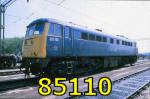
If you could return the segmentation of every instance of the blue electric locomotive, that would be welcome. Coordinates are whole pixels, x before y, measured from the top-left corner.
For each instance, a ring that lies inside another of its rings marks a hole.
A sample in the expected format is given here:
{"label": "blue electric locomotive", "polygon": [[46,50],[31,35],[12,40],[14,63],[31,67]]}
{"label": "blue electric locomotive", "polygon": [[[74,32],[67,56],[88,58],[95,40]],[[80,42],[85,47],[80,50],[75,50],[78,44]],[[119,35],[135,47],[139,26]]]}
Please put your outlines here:
{"label": "blue electric locomotive", "polygon": [[107,34],[101,31],[91,29],[77,25],[74,24],[70,22],[66,23],[58,20],[52,19],[42,18],[44,19],[37,19],[27,26],[27,32],[24,41],[23,48],[22,53],[23,51],[23,62],[24,66],[29,66],[32,73],[36,75],[39,75],[43,73],[45,74],[52,75],[61,74],[59,75],[70,74],[83,73],[91,71],[93,71],[105,68],[109,68],[113,67],[122,66],[126,64],[132,64],[136,61],[138,50],[137,52],[136,42],[127,38],[120,36],[116,36]]}

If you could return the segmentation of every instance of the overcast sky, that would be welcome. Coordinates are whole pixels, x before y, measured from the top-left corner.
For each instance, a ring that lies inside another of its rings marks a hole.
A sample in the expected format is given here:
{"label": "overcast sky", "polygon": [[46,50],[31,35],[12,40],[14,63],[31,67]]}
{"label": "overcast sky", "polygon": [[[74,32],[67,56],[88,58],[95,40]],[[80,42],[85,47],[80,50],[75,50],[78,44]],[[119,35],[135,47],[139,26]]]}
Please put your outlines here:
{"label": "overcast sky", "polygon": [[[66,21],[71,21],[75,23],[80,25],[87,26],[94,29],[98,28],[101,29],[107,33],[117,35],[123,35],[129,38],[137,40],[140,54],[142,52],[150,52],[150,1],[112,1],[90,0],[66,0],[61,4],[60,4],[62,0],[32,0],[28,3],[26,3],[26,0],[17,0],[14,4],[9,7],[6,12],[6,37],[22,37],[25,35],[26,27],[30,22],[38,18],[52,18],[61,20]],[[148,40],[141,40],[139,39],[144,39],[143,38]]]}

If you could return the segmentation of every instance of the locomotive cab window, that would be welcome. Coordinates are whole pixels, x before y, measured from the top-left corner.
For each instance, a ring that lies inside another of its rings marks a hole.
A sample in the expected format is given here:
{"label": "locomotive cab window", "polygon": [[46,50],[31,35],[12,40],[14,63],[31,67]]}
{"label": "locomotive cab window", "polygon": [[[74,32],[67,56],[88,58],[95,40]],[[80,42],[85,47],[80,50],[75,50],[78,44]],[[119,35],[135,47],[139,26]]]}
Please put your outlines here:
{"label": "locomotive cab window", "polygon": [[41,35],[43,32],[44,31],[44,27],[45,23],[37,23],[35,27],[35,30],[34,35]]}
{"label": "locomotive cab window", "polygon": [[26,37],[29,37],[33,35],[35,28],[34,24],[33,26],[29,26],[27,29]]}
{"label": "locomotive cab window", "polygon": [[33,25],[27,27],[27,32],[26,37],[29,37],[35,35],[41,35],[43,33],[44,29],[45,23],[39,22],[41,23],[37,23]]}

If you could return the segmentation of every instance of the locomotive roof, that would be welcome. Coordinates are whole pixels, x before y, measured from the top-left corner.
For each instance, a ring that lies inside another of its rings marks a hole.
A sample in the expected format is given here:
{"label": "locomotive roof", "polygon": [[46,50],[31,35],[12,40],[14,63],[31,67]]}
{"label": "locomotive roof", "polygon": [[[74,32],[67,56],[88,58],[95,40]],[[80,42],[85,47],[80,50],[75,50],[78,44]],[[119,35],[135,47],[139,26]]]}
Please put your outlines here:
{"label": "locomotive roof", "polygon": [[38,19],[30,23],[27,27],[40,22],[47,22],[60,24],[66,26],[68,26],[75,29],[81,30],[87,32],[88,32],[99,35],[110,37],[117,39],[128,41],[132,42],[136,42],[135,41],[122,36],[119,36],[105,33],[102,31],[103,32],[92,29],[90,29],[90,28],[78,25],[71,22],[66,22],[54,19],[48,18],[41,18],[39,19]]}

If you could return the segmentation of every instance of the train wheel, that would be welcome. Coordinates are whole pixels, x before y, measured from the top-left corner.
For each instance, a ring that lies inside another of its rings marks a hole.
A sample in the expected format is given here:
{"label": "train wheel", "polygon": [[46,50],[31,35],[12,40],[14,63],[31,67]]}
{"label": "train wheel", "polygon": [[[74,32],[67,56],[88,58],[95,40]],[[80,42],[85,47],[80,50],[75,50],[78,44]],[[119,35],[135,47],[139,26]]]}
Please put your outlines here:
{"label": "train wheel", "polygon": [[6,68],[8,68],[12,66],[12,61],[11,60],[7,60],[5,64],[6,66]]}
{"label": "train wheel", "polygon": [[1,69],[4,69],[5,67],[4,60],[2,60],[1,63]]}
{"label": "train wheel", "polygon": [[34,75],[39,76],[43,74],[41,73],[42,71],[40,67],[40,64],[36,63],[38,64],[32,64],[30,67],[30,72]]}
{"label": "train wheel", "polygon": [[4,69],[8,67],[7,64],[7,60],[5,58],[2,63],[4,68]]}

